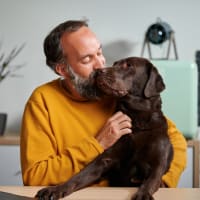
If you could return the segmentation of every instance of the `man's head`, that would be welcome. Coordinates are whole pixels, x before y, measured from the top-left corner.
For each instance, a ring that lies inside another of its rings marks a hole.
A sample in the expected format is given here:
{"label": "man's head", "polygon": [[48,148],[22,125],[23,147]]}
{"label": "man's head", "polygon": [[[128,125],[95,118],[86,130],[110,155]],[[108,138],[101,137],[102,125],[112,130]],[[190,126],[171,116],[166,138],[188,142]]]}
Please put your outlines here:
{"label": "man's head", "polygon": [[[47,65],[51,67],[56,73],[64,77],[68,86],[71,85],[76,89],[81,87],[74,84],[78,83],[82,84],[80,85],[88,84],[88,78],[91,73],[96,69],[100,68],[105,67],[105,59],[102,53],[102,48],[101,44],[94,33],[88,28],[88,24],[84,21],[68,21],[59,25],[51,31],[44,41],[44,50],[46,57],[46,61]],[[82,79],[80,81],[73,82],[78,79]],[[83,93],[79,95],[84,96]],[[72,75],[76,77],[74,79]],[[82,93],[80,90],[78,93]]]}

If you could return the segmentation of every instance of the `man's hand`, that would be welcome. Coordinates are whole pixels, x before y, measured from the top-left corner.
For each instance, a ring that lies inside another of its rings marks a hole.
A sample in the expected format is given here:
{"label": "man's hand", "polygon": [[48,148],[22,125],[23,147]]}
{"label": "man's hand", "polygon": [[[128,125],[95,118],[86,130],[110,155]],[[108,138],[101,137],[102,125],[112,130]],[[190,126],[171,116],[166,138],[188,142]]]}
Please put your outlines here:
{"label": "man's hand", "polygon": [[99,132],[96,137],[97,141],[101,144],[104,149],[106,149],[113,145],[121,136],[132,132],[131,127],[131,118],[121,112],[118,112],[113,115],[113,116],[109,118],[103,127]]}

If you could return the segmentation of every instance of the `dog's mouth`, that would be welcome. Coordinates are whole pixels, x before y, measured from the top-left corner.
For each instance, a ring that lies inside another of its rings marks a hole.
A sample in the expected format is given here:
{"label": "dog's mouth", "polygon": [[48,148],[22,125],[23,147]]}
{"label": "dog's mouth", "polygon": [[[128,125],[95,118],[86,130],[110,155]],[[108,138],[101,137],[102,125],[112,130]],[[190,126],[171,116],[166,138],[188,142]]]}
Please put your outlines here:
{"label": "dog's mouth", "polygon": [[98,73],[98,71],[95,76],[95,81],[97,86],[105,95],[117,97],[122,97],[128,94],[128,92],[123,81],[115,80],[110,74],[102,72]]}

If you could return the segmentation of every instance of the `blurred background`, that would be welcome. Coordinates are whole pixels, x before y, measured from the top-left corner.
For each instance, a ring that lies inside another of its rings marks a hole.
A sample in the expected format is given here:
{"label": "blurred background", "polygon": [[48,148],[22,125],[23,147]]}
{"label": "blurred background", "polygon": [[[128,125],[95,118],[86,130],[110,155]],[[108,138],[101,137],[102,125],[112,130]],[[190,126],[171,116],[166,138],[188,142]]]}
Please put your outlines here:
{"label": "blurred background", "polygon": [[[97,35],[103,45],[103,50],[109,66],[113,61],[128,56],[140,56],[146,30],[153,23],[155,23],[158,17],[170,24],[175,33],[175,36],[179,60],[195,61],[195,53],[200,47],[200,28],[199,24],[200,14],[199,10],[200,6],[200,1],[196,0],[152,0],[148,1],[144,0],[83,0],[41,0],[20,0],[16,1],[12,0],[0,0],[0,40],[1,44],[0,53],[4,52],[8,54],[14,47],[25,43],[25,47],[13,61],[12,64],[25,64],[25,66],[16,72],[20,77],[8,77],[0,83],[0,112],[4,112],[8,114],[6,133],[19,133],[22,115],[25,104],[33,89],[39,85],[58,77],[46,66],[43,51],[43,40],[50,30],[60,23],[66,20],[87,18],[89,21],[89,25]],[[160,53],[165,55],[166,51],[160,46]]]}
{"label": "blurred background", "polygon": [[[195,140],[188,140],[188,165],[180,180],[179,187],[200,187],[200,166],[199,162],[200,158],[200,141],[196,140],[197,124],[197,69],[196,60],[200,64],[200,51],[197,55],[196,53],[200,48],[200,26],[199,24],[200,14],[199,10],[200,6],[200,0],[87,0],[0,0],[0,62],[2,54],[7,55],[16,47],[19,48],[22,44],[26,44],[22,50],[11,63],[11,65],[23,65],[23,67],[16,71],[16,77],[8,77],[0,82],[0,113],[7,113],[7,123],[4,135],[12,135],[15,137],[0,137],[0,157],[1,161],[0,168],[0,185],[22,185],[20,168],[19,147],[19,135],[22,116],[25,104],[32,92],[37,86],[57,78],[57,75],[46,66],[43,51],[43,41],[47,34],[57,25],[67,20],[74,19],[88,19],[89,25],[102,42],[104,54],[107,60],[107,65],[111,65],[116,60],[129,56],[141,56],[142,49],[146,32],[149,26],[157,22],[158,18],[170,25],[174,32],[175,39],[178,56],[178,60],[174,61],[173,46],[171,46],[170,59],[165,61],[157,59],[153,61],[163,76],[167,85],[167,89],[163,96],[164,111],[177,125],[182,130],[184,134]],[[167,41],[159,45],[152,45],[152,56],[160,58],[165,57],[167,50]],[[143,56],[148,57],[147,45]]]}

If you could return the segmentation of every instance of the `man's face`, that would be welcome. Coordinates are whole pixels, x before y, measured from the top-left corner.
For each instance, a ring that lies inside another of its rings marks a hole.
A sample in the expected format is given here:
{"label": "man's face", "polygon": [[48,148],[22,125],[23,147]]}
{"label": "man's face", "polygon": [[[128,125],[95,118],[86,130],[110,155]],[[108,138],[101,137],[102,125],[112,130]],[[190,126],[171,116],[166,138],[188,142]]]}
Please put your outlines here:
{"label": "man's face", "polygon": [[101,44],[97,39],[94,33],[90,29],[86,27],[81,27],[78,31],[70,33],[65,33],[61,38],[61,45],[63,50],[65,70],[66,73],[60,75],[64,76],[68,80],[68,84],[71,84],[81,96],[90,99],[96,99],[98,95],[96,90],[89,79],[90,74],[96,69],[105,67],[105,59],[102,53],[102,48]]}
{"label": "man's face", "polygon": [[68,65],[72,67],[73,71],[81,77],[85,78],[89,77],[89,76],[94,69],[105,67],[105,59],[102,53],[102,48],[101,44],[98,40],[93,32],[87,27],[83,27],[78,30],[79,31],[64,34],[61,39],[61,43],[63,51],[63,54]]}
{"label": "man's face", "polygon": [[66,69],[65,69],[68,74],[70,78],[71,82],[78,93],[83,97],[87,99],[94,100],[95,100],[99,99],[101,95],[99,91],[95,85],[94,87],[92,73],[90,77],[84,78],[79,75],[80,74],[75,73],[72,67],[68,65],[66,65]]}

